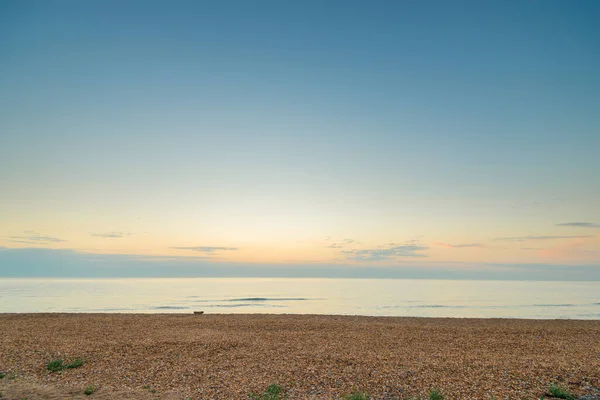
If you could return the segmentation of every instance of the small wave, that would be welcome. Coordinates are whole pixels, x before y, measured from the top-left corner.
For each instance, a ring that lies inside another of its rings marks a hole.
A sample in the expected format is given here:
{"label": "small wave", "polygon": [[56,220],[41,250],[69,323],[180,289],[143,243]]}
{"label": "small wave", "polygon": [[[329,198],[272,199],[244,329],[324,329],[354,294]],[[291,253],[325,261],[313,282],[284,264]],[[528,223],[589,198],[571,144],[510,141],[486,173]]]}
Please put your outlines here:
{"label": "small wave", "polygon": [[247,298],[239,298],[226,300],[231,302],[252,301],[256,302],[275,301],[303,301],[310,300],[307,298],[276,298],[256,297],[251,297]]}
{"label": "small wave", "polygon": [[[453,309],[464,308],[468,308],[469,306],[453,305],[439,305],[435,304],[415,305],[408,305],[405,304],[401,305],[392,305],[382,306],[378,308],[385,309],[389,309],[408,308],[406,309],[415,308],[448,308]],[[472,308],[478,308],[475,306],[471,306],[469,307]]]}
{"label": "small wave", "polygon": [[207,305],[206,307],[228,308],[247,307],[266,307],[284,308],[287,306],[268,304],[270,305],[265,304],[243,303],[239,304],[217,304]]}
{"label": "small wave", "polygon": [[159,310],[157,309],[174,310],[187,309],[190,307],[174,306],[157,306],[153,307],[150,307],[150,309],[154,309]]}
{"label": "small wave", "polygon": [[75,311],[78,312],[95,313],[96,312],[139,312],[140,310],[141,309],[131,308],[84,308],[80,310]]}
{"label": "small wave", "polygon": [[445,308],[454,309],[469,308],[466,306],[459,306],[441,305],[417,305],[411,307],[420,308]]}
{"label": "small wave", "polygon": [[184,300],[184,302],[195,303],[208,303],[217,301],[236,302],[260,302],[283,301],[300,301],[319,300],[323,300],[321,299],[297,298],[290,297],[284,298],[278,298],[256,297],[239,298],[229,299],[201,299],[201,296],[185,296],[192,300]]}
{"label": "small wave", "polygon": [[589,313],[587,314],[578,314],[577,317],[587,318],[591,318],[596,319],[600,318],[600,314],[596,313]]}
{"label": "small wave", "polygon": [[561,304],[535,304],[532,306],[539,307],[571,307],[592,306],[596,306],[600,305],[600,302],[594,302],[590,303],[572,304],[569,303]]}

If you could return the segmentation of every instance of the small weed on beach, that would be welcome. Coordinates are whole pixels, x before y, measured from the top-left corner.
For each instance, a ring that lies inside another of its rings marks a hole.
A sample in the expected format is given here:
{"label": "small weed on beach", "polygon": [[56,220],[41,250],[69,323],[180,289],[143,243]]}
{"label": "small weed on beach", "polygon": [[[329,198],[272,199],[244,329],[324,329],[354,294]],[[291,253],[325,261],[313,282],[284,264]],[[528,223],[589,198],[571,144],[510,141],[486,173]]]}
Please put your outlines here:
{"label": "small weed on beach", "polygon": [[370,399],[369,394],[356,391],[348,395],[344,396],[344,400],[368,400]]}
{"label": "small weed on beach", "polygon": [[429,400],[443,400],[444,398],[444,397],[438,389],[432,389],[429,394]]}
{"label": "small weed on beach", "polygon": [[251,394],[250,397],[253,400],[278,400],[282,399],[283,393],[283,387],[275,384],[272,384],[267,387],[263,393],[259,395]]}
{"label": "small weed on beach", "polygon": [[552,397],[557,398],[569,400],[574,400],[577,398],[576,397],[572,395],[567,391],[558,385],[554,384],[553,384],[549,386],[548,391],[548,395]]}
{"label": "small weed on beach", "polygon": [[87,386],[84,391],[84,394],[89,396],[90,395],[91,395],[97,391],[97,388],[94,386],[90,386],[92,385],[88,386]]}
{"label": "small weed on beach", "polygon": [[66,365],[65,368],[67,369],[71,369],[79,367],[84,365],[85,364],[84,360],[80,359],[76,359],[71,363]]}
{"label": "small weed on beach", "polygon": [[46,369],[51,372],[56,372],[60,371],[64,369],[64,364],[62,359],[58,359],[50,361],[46,364]]}
{"label": "small weed on beach", "polygon": [[3,379],[5,376],[5,374],[0,372],[0,379]]}
{"label": "small weed on beach", "polygon": [[61,371],[65,369],[71,369],[76,368],[82,366],[85,362],[81,359],[77,359],[72,362],[66,365],[62,359],[57,359],[55,360],[49,361],[46,366],[46,369],[51,372],[57,372]]}

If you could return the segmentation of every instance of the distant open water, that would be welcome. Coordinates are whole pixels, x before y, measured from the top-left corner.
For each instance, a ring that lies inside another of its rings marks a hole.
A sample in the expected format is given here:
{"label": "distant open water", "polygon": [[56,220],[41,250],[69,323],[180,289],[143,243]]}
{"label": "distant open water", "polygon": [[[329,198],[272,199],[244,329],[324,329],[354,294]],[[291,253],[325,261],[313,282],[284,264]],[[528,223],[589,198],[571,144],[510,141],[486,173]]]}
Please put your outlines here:
{"label": "distant open water", "polygon": [[0,279],[0,313],[60,312],[145,313],[190,313],[195,310],[210,313],[262,313],[445,317],[572,319],[600,319],[600,282],[493,281],[369,279],[251,278],[189,278],[149,279]]}

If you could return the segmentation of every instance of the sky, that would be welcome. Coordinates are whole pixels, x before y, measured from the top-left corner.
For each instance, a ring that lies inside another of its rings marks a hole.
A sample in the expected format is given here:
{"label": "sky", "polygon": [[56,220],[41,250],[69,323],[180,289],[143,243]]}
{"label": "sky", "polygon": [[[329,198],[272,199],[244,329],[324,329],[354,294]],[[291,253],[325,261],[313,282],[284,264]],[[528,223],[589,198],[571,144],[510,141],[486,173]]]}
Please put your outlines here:
{"label": "sky", "polygon": [[232,275],[404,277],[471,277],[495,279],[600,279],[600,3],[596,1],[312,1],[48,1],[8,0],[0,2],[0,276],[161,276]]}

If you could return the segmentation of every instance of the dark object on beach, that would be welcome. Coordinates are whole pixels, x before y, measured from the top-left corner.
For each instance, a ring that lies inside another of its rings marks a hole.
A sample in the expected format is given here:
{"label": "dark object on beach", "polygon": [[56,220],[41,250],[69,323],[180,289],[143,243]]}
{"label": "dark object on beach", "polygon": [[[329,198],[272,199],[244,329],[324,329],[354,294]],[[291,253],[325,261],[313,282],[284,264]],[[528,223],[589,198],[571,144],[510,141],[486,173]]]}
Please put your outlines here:
{"label": "dark object on beach", "polygon": [[194,314],[202,314],[205,312],[203,311],[194,311]]}

